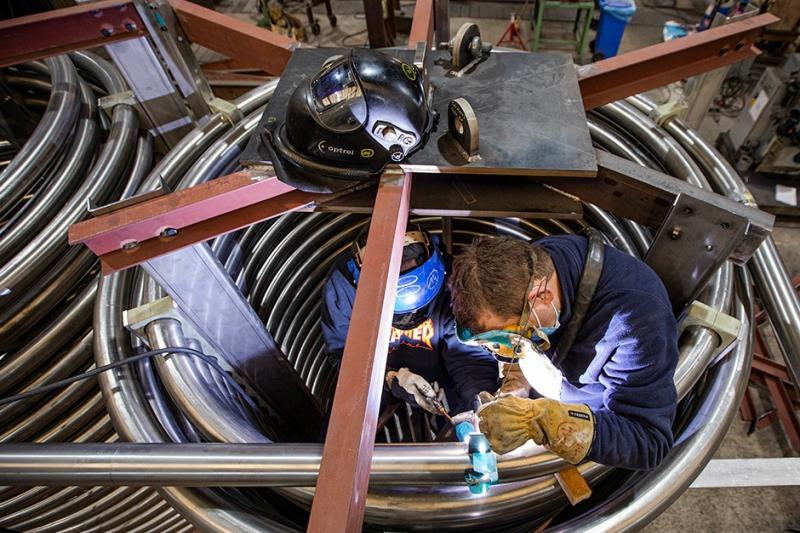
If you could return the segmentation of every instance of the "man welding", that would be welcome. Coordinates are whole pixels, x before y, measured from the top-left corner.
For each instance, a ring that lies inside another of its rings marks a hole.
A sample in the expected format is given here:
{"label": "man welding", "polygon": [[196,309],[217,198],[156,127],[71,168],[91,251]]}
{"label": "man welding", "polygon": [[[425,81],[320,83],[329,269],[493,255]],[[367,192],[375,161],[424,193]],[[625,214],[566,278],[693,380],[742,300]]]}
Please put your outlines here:
{"label": "man welding", "polygon": [[[494,358],[482,348],[463,344],[456,338],[449,293],[445,285],[446,272],[444,258],[437,238],[417,226],[409,225],[405,234],[400,276],[398,282],[386,370],[382,408],[392,401],[391,396],[436,415],[442,414],[442,410],[457,413],[471,409],[472,401],[481,390],[496,390],[498,383],[498,365]],[[324,282],[321,325],[327,353],[334,366],[339,367],[349,326],[357,287],[363,262],[368,228],[365,227],[353,244],[352,249],[336,259]]]}
{"label": "man welding", "polygon": [[574,465],[588,459],[605,465],[636,469],[652,469],[661,462],[673,444],[672,426],[677,400],[673,378],[678,359],[676,318],[660,278],[644,263],[604,243],[598,232],[589,229],[588,237],[576,235],[545,237],[534,244],[510,237],[478,237],[455,258],[450,284],[459,340],[468,344],[484,346],[508,366],[507,377],[497,397],[478,408],[479,425],[497,453],[508,453],[531,439]]}

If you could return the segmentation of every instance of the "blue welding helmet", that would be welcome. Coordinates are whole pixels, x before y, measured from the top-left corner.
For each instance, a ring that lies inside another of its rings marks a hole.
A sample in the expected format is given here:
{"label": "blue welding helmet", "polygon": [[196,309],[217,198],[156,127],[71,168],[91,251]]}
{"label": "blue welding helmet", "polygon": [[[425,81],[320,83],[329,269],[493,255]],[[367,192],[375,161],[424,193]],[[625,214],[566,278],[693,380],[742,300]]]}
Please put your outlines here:
{"label": "blue welding helmet", "polygon": [[[444,285],[446,271],[442,254],[439,248],[438,240],[417,227],[405,232],[402,265],[397,287],[392,325],[399,330],[409,330],[415,328],[431,316],[438,295]],[[366,240],[366,230],[353,244],[353,258],[346,264],[356,284],[360,274]]]}

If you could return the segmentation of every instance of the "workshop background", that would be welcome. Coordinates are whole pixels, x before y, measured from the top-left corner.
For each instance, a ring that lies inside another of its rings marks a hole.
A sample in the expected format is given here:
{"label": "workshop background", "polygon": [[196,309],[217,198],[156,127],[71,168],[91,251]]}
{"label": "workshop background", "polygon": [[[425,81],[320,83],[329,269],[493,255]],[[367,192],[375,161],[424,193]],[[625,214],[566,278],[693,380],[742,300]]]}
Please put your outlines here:
{"label": "workshop background", "polygon": [[[687,491],[665,512],[645,528],[646,532],[727,531],[800,531],[800,486],[779,487],[692,489]],[[756,186],[756,199],[760,207],[778,215],[773,236],[791,277],[800,285],[800,208],[797,203],[797,189],[800,185],[800,160],[789,173],[766,176],[752,173],[747,185]],[[671,1],[656,0],[648,2],[637,1],[635,13],[627,24],[619,45],[620,54],[664,41],[664,25],[671,21],[689,25],[700,22],[707,8],[705,2],[681,0]],[[740,459],[799,456],[800,449],[790,443],[778,418],[773,416],[766,427],[751,432],[752,422],[736,417],[714,458],[719,459]],[[454,2],[450,3],[452,29],[468,21],[477,22],[486,41],[496,44],[506,31],[512,16],[517,14],[524,22],[519,25],[522,38],[530,50],[532,35],[533,2]],[[323,21],[320,35],[309,34],[309,44],[324,46],[368,46],[368,40],[363,21],[363,2],[338,0],[334,2],[339,25],[333,28],[325,24],[324,9],[316,8],[317,16]],[[720,133],[728,131],[737,123],[739,113],[744,113],[765,66],[752,66],[749,71],[742,69],[742,81],[735,96],[729,96],[733,107],[742,107],[738,112],[713,106],[703,118],[700,130],[709,141],[715,142]],[[574,11],[561,10],[548,10],[543,32],[549,37],[566,40],[572,38]],[[222,0],[216,8],[253,22],[257,4],[255,0]],[[665,88],[652,91],[650,96],[660,103],[679,99],[684,84],[674,84]],[[753,385],[750,390],[759,413],[768,413],[773,407],[763,387]],[[800,2],[782,2],[781,11],[795,20],[786,25],[797,30],[800,19]],[[591,61],[588,39],[585,54],[572,53],[577,63]],[[761,325],[765,336],[771,344],[773,353],[779,353],[768,325]],[[401,2],[401,11],[410,16],[414,2]],[[778,199],[784,186],[788,189],[788,202]],[[303,17],[303,11],[295,7],[291,12],[298,17]],[[791,46],[776,64],[791,56]],[[564,45],[554,49],[542,45],[541,50],[553,49],[564,50]],[[215,53],[206,51],[210,60]],[[596,35],[596,31],[590,31],[590,39]],[[792,83],[798,83],[797,78],[790,77]]]}
{"label": "workshop background", "polygon": [[[800,287],[800,209],[797,194],[800,180],[800,53],[796,53],[800,20],[800,0],[779,0],[770,3],[769,10],[782,18],[782,26],[765,37],[765,55],[721,69],[703,80],[681,81],[647,93],[658,105],[685,105],[678,112],[736,167],[752,192],[759,207],[777,216],[773,236],[794,285]],[[536,31],[541,30],[538,50],[571,50],[576,64],[581,65],[648,46],[695,31],[697,24],[707,24],[720,9],[737,10],[738,2],[705,3],[698,0],[636,0],[634,9],[616,23],[603,43],[597,42],[601,18],[614,16],[604,11],[605,0],[589,3],[593,15],[582,36],[583,20],[575,21],[577,5],[545,10],[542,28],[534,28],[536,1],[490,2],[452,0],[449,8],[453,32],[467,21],[478,23],[484,42],[532,50]],[[648,532],[723,531],[800,531],[800,478],[794,486],[738,488],[690,488],[667,510],[645,528]],[[199,3],[250,24],[271,27],[311,46],[337,47],[366,46],[370,44],[364,9],[369,0],[331,0],[332,20],[323,1],[314,4],[312,23],[305,2],[287,1],[280,6],[287,18],[272,17],[266,0],[207,0]],[[779,414],[775,392],[764,385],[767,372],[755,369],[747,395],[751,414],[744,405],[713,458],[718,459],[746,459],[800,456],[799,392],[789,383],[783,383],[788,396]],[[274,78],[254,68],[237,68],[223,55],[197,45],[191,45],[216,95],[229,100]],[[391,14],[391,27],[375,34],[383,46],[404,45],[415,1],[400,0]],[[72,5],[68,0],[26,2],[0,1],[0,18],[5,19]],[[768,320],[764,319],[758,326],[763,338],[760,355],[780,363],[782,356]],[[15,153],[7,141],[0,140],[3,169]],[[618,0],[615,5],[619,14],[633,5],[633,0]],[[573,40],[575,44],[552,46],[546,39]],[[31,95],[29,104],[41,107],[41,102]],[[385,10],[388,2],[374,2]],[[288,19],[289,27],[277,27]],[[12,217],[1,221],[10,226]]]}

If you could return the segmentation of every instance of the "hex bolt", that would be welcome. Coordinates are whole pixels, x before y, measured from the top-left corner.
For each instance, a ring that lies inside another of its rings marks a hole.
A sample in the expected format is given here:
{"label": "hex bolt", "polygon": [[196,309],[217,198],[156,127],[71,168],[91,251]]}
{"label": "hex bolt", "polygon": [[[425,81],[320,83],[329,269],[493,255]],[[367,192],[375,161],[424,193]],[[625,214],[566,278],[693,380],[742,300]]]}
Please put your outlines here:
{"label": "hex bolt", "polygon": [[720,225],[723,229],[727,230],[730,229],[731,226],[730,223],[726,222],[722,222]]}
{"label": "hex bolt", "polygon": [[160,236],[163,237],[173,237],[177,235],[179,231],[175,228],[169,227],[164,229],[160,232]]}
{"label": "hex bolt", "polygon": [[676,227],[673,227],[669,235],[672,240],[676,240],[680,238],[681,234],[682,233],[680,228]]}
{"label": "hex bolt", "polygon": [[122,249],[125,250],[130,250],[135,248],[139,246],[139,241],[129,241],[122,244]]}
{"label": "hex bolt", "polygon": [[101,34],[105,37],[109,37],[113,35],[114,32],[112,27],[103,27],[101,30]]}
{"label": "hex bolt", "polygon": [[683,208],[683,213],[689,215],[687,214],[691,214],[693,212],[692,208],[688,207],[684,207],[686,208]]}
{"label": "hex bolt", "polygon": [[709,251],[713,251],[714,247],[712,246],[714,245],[708,244],[705,245],[705,250],[711,252]]}
{"label": "hex bolt", "polygon": [[132,32],[137,30],[137,25],[133,22],[130,21],[126,22],[124,26],[127,31]]}

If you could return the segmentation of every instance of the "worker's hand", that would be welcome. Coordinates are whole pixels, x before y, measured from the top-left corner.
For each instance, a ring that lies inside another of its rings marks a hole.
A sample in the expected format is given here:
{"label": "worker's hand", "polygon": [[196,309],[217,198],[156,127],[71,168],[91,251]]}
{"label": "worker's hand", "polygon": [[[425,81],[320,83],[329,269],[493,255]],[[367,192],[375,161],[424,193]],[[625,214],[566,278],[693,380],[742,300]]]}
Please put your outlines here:
{"label": "worker's hand", "polygon": [[501,363],[502,379],[501,386],[497,393],[500,397],[512,395],[522,398],[528,398],[531,387],[527,381],[521,369],[519,364],[513,364]]}
{"label": "worker's hand", "polygon": [[452,416],[453,426],[457,426],[459,424],[463,422],[468,422],[472,424],[477,428],[478,422],[478,417],[474,411],[473,410],[462,412],[454,416]]}
{"label": "worker's hand", "polygon": [[587,455],[593,442],[595,429],[594,415],[585,404],[568,404],[546,398],[534,399],[525,399],[514,396],[506,396],[488,404],[482,405],[478,412],[480,423],[480,429],[488,438],[495,452],[501,454],[507,453],[521,446],[529,439],[548,448],[553,452],[572,464],[580,463]]}
{"label": "worker's hand", "polygon": [[412,405],[416,405],[429,412],[435,414],[440,414],[434,405],[432,401],[437,399],[437,393],[431,384],[427,382],[424,378],[414,373],[410,372],[408,368],[402,368],[397,371],[388,371],[385,377],[386,382],[392,394],[397,398],[407,402]]}

